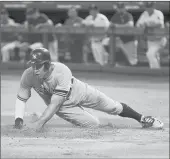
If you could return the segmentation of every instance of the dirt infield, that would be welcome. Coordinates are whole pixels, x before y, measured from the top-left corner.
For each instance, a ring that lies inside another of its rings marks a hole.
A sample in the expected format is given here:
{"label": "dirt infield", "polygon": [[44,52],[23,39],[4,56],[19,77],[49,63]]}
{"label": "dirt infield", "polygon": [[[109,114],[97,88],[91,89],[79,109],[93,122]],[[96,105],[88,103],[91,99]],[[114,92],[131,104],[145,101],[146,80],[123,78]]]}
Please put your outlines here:
{"label": "dirt infield", "polygon": [[[67,122],[55,116],[47,125],[44,133],[36,133],[32,130],[26,127],[22,130],[13,130],[14,117],[13,116],[15,100],[20,77],[14,73],[10,75],[3,74],[1,78],[1,158],[82,158],[102,158],[106,157],[113,158],[130,158],[134,157],[143,158],[169,158],[169,79],[164,77],[146,77],[118,75],[90,73],[76,73],[75,76],[88,83],[93,85],[106,94],[116,100],[124,102],[130,105],[138,111],[147,115],[153,115],[161,119],[165,124],[165,128],[162,130],[150,130],[142,129],[136,121],[108,115],[97,111],[88,110],[93,114],[99,117],[102,123],[110,125],[103,128],[93,129],[86,129],[74,127]],[[30,118],[28,114],[35,112],[41,113],[46,107],[43,102],[33,90],[32,93],[32,97],[28,102],[26,111],[25,124],[29,122]]]}

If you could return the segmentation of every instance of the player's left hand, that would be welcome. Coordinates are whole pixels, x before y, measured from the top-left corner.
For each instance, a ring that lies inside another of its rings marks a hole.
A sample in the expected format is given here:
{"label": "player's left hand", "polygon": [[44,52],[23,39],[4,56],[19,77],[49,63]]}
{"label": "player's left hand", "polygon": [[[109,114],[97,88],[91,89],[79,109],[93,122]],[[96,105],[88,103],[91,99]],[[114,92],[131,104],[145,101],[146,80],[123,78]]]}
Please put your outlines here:
{"label": "player's left hand", "polygon": [[31,114],[30,118],[31,118],[29,123],[27,124],[27,128],[31,129],[36,132],[42,132],[44,128],[43,129],[43,124],[41,123],[39,119],[40,115],[39,115],[35,113]]}
{"label": "player's left hand", "polygon": [[37,121],[38,121],[38,120],[40,116],[41,115],[36,114],[38,113],[34,113],[30,115],[30,122],[33,123]]}

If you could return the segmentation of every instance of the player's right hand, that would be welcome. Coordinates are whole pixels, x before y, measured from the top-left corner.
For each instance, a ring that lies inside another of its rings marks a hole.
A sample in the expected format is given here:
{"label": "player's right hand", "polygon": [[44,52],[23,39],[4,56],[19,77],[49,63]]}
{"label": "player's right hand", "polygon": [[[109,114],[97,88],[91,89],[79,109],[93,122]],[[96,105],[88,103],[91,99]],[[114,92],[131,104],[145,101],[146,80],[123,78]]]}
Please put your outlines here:
{"label": "player's right hand", "polygon": [[36,122],[39,118],[39,115],[37,113],[33,113],[32,115],[31,113],[31,118],[30,122],[32,123]]}
{"label": "player's right hand", "polygon": [[14,128],[19,129],[21,129],[23,126],[23,119],[19,118],[17,118],[16,117],[15,122]]}

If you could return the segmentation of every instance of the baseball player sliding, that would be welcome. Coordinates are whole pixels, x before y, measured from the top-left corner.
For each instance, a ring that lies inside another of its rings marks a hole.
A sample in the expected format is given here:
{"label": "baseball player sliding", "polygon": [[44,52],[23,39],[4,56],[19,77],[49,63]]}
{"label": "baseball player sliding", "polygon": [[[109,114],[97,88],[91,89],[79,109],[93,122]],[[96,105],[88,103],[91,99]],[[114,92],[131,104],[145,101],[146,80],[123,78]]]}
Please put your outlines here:
{"label": "baseball player sliding", "polygon": [[20,85],[16,101],[15,112],[15,128],[20,129],[23,127],[23,119],[25,110],[26,102],[31,96],[31,89],[33,88],[40,96],[45,102],[48,107],[45,110],[42,114],[30,127],[37,131],[41,131],[46,123],[56,114],[56,115],[73,124],[77,126],[84,127],[96,127],[100,126],[100,121],[95,117],[83,109],[86,107],[107,113],[111,115],[118,115],[122,117],[132,118],[139,122],[144,128],[150,128],[150,127],[158,129],[163,128],[163,123],[157,119],[153,117],[149,116],[145,116],[137,112],[130,107],[126,104],[115,101],[107,96],[103,93],[91,86],[79,80],[72,76],[71,70],[65,65],[61,63],[57,62],[55,63],[51,62],[50,54],[48,50],[43,48],[32,50],[30,64],[32,66],[25,70],[21,78]]}

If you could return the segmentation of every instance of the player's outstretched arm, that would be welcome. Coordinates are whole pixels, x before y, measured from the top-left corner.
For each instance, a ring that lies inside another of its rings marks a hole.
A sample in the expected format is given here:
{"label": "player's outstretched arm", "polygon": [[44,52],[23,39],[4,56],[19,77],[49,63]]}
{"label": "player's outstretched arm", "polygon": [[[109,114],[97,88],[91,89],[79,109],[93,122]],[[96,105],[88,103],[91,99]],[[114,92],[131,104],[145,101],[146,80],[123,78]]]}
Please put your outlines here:
{"label": "player's outstretched arm", "polygon": [[60,108],[60,107],[64,102],[66,99],[65,97],[57,95],[53,95],[51,99],[51,103],[49,105],[45,110],[42,115],[37,122],[39,123],[37,124],[41,127],[52,118],[55,113],[56,115],[56,113]]}
{"label": "player's outstretched arm", "polygon": [[59,77],[58,75],[57,81],[58,79],[58,84],[54,90],[53,93],[51,100],[51,102],[42,115],[37,122],[38,128],[39,129],[44,126],[44,124],[52,118],[54,114],[56,114],[65,101],[66,101],[71,89],[70,90],[72,83],[71,85],[72,74],[70,69],[64,65],[62,67],[62,72]]}
{"label": "player's outstretched arm", "polygon": [[25,109],[26,102],[25,104],[25,102],[18,99],[18,98],[16,99],[15,110],[15,123],[14,127],[17,129],[21,129],[23,126],[23,120]]}
{"label": "player's outstretched arm", "polygon": [[30,70],[25,70],[21,78],[20,85],[18,92],[16,101],[15,106],[15,123],[14,128],[21,129],[23,126],[23,121],[25,110],[26,105],[26,101],[30,98],[31,94],[31,84],[29,78],[30,80]]}

